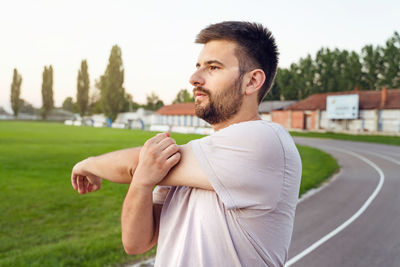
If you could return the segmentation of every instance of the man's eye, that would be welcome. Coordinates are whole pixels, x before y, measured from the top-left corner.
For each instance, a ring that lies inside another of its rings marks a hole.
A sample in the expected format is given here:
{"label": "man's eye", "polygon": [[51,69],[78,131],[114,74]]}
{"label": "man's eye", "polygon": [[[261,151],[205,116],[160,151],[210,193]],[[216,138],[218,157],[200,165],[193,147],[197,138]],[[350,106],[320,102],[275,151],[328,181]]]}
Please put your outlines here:
{"label": "man's eye", "polygon": [[220,68],[217,66],[209,66],[210,71],[211,70],[216,70]]}

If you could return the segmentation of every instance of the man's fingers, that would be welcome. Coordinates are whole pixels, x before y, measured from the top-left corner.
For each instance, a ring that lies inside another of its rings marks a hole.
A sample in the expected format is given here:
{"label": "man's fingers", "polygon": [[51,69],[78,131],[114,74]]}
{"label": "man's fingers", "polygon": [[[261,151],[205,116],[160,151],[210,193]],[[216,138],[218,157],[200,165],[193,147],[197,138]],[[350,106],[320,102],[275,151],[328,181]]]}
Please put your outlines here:
{"label": "man's fingers", "polygon": [[98,186],[93,184],[92,191],[95,192],[98,190]]}
{"label": "man's fingers", "polygon": [[177,153],[180,149],[180,147],[178,145],[174,144],[170,144],[167,148],[162,151],[161,154],[164,159],[166,159],[170,158],[173,154]]}
{"label": "man's fingers", "polygon": [[71,180],[73,188],[78,191],[79,194],[84,194],[90,192],[97,191],[99,188],[100,190],[101,182],[100,180],[100,184],[97,184],[96,180],[94,180],[94,183],[90,182],[87,176],[78,175],[76,174],[72,174],[71,176]]}
{"label": "man's fingers", "polygon": [[84,194],[86,190],[86,187],[84,183],[84,177],[79,175],[77,179],[78,188],[78,192],[81,194]]}
{"label": "man's fingers", "polygon": [[94,185],[93,188],[94,192],[98,191],[100,189],[101,185]]}
{"label": "man's fingers", "polygon": [[171,138],[166,138],[162,140],[161,140],[158,144],[161,150],[162,151],[166,149],[168,147],[173,144],[176,144],[175,140]]}
{"label": "man's fingers", "polygon": [[87,187],[87,192],[92,192],[94,185],[90,183],[89,183]]}
{"label": "man's fingers", "polygon": [[77,188],[79,193],[80,193],[80,189],[82,182],[82,178],[79,174],[76,178]]}
{"label": "man's fingers", "polygon": [[169,137],[169,133],[160,133],[158,134],[152,138],[148,140],[152,143],[158,143],[164,139],[168,137]]}
{"label": "man's fingers", "polygon": [[77,182],[77,174],[76,176],[73,172],[71,175],[71,182],[74,189],[75,190],[77,190],[78,187]]}
{"label": "man's fingers", "polygon": [[84,175],[83,180],[83,187],[82,187],[84,195],[87,191],[88,185],[89,184],[87,179]]}
{"label": "man's fingers", "polygon": [[181,158],[181,154],[180,152],[176,152],[176,153],[172,155],[172,156],[167,159],[166,163],[169,169],[176,165],[179,162]]}

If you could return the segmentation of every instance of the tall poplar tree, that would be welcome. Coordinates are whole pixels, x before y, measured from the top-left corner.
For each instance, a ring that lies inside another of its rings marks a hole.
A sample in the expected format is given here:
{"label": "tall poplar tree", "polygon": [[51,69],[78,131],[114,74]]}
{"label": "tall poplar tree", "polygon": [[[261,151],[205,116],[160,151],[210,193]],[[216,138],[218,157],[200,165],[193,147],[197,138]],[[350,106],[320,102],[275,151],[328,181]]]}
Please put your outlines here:
{"label": "tall poplar tree", "polygon": [[53,93],[53,69],[51,65],[48,67],[44,67],[43,75],[42,88],[42,115],[43,119],[46,119],[50,111],[54,106]]}
{"label": "tall poplar tree", "polygon": [[108,65],[105,72],[96,83],[96,86],[100,89],[101,93],[101,101],[105,115],[113,121],[115,120],[118,114],[123,108],[124,102],[125,90],[123,86],[124,78],[124,70],[121,53],[121,49],[115,44],[112,48],[109,59]]}
{"label": "tall poplar tree", "polygon": [[82,60],[80,70],[78,71],[77,86],[77,104],[79,112],[81,116],[85,115],[88,110],[89,94],[89,87],[90,83],[89,78],[87,60]]}
{"label": "tall poplar tree", "polygon": [[14,113],[14,116],[17,117],[20,110],[20,96],[21,90],[22,76],[19,74],[18,73],[17,69],[14,69],[13,74],[13,80],[11,86],[11,93],[10,97],[11,101],[11,105]]}

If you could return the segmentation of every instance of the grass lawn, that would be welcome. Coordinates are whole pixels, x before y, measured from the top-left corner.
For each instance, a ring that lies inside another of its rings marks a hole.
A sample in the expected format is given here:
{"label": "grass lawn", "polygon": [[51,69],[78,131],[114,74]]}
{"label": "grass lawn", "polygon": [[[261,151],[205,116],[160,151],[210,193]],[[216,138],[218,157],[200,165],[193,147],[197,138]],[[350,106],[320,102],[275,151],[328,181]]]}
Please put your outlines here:
{"label": "grass lawn", "polygon": [[294,131],[289,133],[293,136],[310,137],[336,139],[354,141],[377,143],[392,145],[396,145],[400,146],[400,136],[393,136],[371,135],[354,135],[348,134],[334,133],[328,132],[328,133],[306,132],[298,132]]}
{"label": "grass lawn", "polygon": [[[81,196],[72,189],[69,176],[73,165],[78,161],[87,157],[123,148],[142,145],[145,140],[153,136],[153,132],[99,128],[65,126],[61,124],[51,123],[2,121],[0,125],[0,198],[0,266],[115,266],[154,254],[154,249],[144,255],[130,256],[125,254],[121,242],[120,218],[121,206],[128,186],[105,182],[99,192]],[[315,149],[298,146],[303,162],[303,175],[301,192],[317,185],[337,168],[336,161],[327,154]],[[172,134],[179,145],[202,136],[196,135]]]}
{"label": "grass lawn", "polygon": [[333,157],[326,153],[320,150],[310,147],[297,145],[302,161],[302,176],[300,188],[300,196],[306,192],[311,189],[319,186],[337,170],[339,169],[337,162]]}

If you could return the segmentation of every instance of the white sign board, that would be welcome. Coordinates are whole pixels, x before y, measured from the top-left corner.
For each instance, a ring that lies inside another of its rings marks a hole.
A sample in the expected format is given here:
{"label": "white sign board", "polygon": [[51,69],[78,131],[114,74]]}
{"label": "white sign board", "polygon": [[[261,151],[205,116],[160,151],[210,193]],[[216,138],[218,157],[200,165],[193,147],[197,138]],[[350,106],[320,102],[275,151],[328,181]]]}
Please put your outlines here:
{"label": "white sign board", "polygon": [[351,95],[336,95],[327,97],[326,110],[328,119],[358,119],[359,99],[359,94],[353,94]]}

